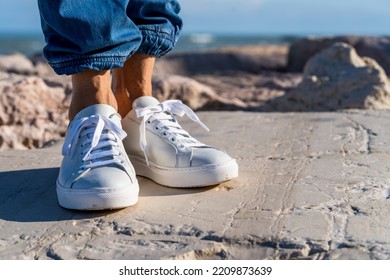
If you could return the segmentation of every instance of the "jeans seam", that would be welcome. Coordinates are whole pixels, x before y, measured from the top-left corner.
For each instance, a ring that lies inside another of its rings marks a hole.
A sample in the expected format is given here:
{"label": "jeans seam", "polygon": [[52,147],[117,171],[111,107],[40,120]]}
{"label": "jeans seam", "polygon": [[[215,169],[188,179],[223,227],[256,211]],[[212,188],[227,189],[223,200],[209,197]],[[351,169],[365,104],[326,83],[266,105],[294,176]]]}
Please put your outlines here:
{"label": "jeans seam", "polygon": [[143,36],[154,36],[170,40],[171,42],[175,42],[175,37],[177,37],[173,34],[160,29],[144,27],[142,26],[138,26],[138,27],[141,32]]}
{"label": "jeans seam", "polygon": [[54,67],[58,67],[57,68],[61,67],[65,67],[78,66],[84,63],[90,63],[88,62],[99,63],[104,63],[116,61],[114,62],[120,62],[124,61],[129,57],[127,56],[97,56],[95,57],[82,57],[74,59],[68,60],[69,61],[53,62],[51,60],[50,64]]}

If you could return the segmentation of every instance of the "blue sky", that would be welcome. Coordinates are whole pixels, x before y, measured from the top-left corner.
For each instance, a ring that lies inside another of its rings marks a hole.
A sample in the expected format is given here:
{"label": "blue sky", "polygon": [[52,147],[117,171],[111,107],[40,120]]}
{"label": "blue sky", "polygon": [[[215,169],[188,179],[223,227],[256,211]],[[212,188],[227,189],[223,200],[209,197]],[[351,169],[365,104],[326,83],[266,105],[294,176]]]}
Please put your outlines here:
{"label": "blue sky", "polygon": [[[372,0],[368,1],[360,0],[239,0],[181,0],[182,14],[185,24],[184,33],[196,32],[234,34],[316,34],[323,35],[348,34],[385,35],[390,34],[390,7],[389,0]],[[0,33],[40,33],[40,26],[36,0],[0,0]]]}

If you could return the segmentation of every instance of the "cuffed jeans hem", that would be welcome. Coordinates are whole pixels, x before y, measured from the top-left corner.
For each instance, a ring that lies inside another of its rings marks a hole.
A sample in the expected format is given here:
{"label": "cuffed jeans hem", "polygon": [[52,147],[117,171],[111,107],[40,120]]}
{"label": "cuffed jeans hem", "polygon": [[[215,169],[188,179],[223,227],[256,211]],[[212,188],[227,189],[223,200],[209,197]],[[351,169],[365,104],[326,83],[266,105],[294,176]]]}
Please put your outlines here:
{"label": "cuffed jeans hem", "polygon": [[165,55],[171,51],[175,45],[177,40],[177,34],[172,35],[170,33],[155,29],[140,27],[139,28],[142,34],[142,42],[140,47],[138,48],[137,53],[144,54],[157,57],[161,57]]}
{"label": "cuffed jeans hem", "polygon": [[67,61],[58,62],[58,63],[49,62],[49,63],[56,73],[60,75],[70,75],[79,73],[85,70],[97,70],[95,71],[109,70],[113,68],[122,67],[129,56],[102,57],[98,57],[80,58]]}

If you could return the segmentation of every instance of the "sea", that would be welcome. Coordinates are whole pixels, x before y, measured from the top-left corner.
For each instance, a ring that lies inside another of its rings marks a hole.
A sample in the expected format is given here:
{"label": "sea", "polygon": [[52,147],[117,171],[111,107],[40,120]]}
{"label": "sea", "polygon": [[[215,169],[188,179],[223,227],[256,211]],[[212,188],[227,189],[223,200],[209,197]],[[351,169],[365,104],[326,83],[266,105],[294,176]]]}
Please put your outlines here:
{"label": "sea", "polygon": [[[223,47],[234,46],[269,44],[289,44],[301,38],[300,36],[290,35],[258,35],[254,34],[248,35],[226,35],[202,33],[196,33],[192,34],[183,34],[178,41],[177,44],[172,52],[190,52]],[[42,35],[38,34],[30,35],[32,34],[0,34],[0,54],[6,54],[18,52],[29,56],[41,52],[45,44],[44,40]]]}

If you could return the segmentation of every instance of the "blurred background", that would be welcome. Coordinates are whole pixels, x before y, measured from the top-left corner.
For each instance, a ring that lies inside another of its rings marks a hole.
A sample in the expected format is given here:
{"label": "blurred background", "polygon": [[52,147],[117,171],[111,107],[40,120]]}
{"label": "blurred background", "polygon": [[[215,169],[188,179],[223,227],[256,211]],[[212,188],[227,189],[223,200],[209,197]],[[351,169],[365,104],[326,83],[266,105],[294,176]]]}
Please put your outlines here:
{"label": "blurred background", "polygon": [[[326,0],[229,0],[181,0],[182,10],[182,15],[185,25],[182,36],[175,51],[190,51],[223,46],[265,44],[269,43],[278,44],[287,44],[299,38],[308,36],[343,35],[386,35],[390,33],[390,5],[388,0]],[[44,45],[43,37],[41,33],[37,1],[31,0],[0,0],[0,54],[15,52],[21,52],[28,55],[41,50]]]}

